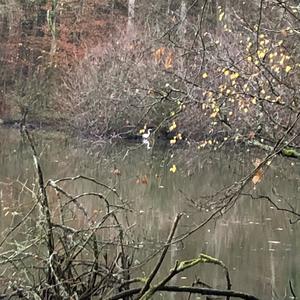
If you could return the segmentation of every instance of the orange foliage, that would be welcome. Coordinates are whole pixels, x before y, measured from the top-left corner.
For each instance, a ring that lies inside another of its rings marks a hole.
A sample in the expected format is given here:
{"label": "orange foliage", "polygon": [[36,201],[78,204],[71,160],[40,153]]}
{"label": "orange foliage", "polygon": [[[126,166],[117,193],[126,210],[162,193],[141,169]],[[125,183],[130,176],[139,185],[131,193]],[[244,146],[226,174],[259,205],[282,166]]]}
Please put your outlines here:
{"label": "orange foliage", "polygon": [[172,68],[173,64],[173,53],[171,52],[169,52],[166,58],[165,63],[164,65],[166,69]]}
{"label": "orange foliage", "polygon": [[172,68],[173,66],[174,57],[174,53],[173,52],[169,50],[167,54],[166,52],[166,48],[162,47],[159,47],[154,53],[154,59],[157,64],[163,60],[163,64],[166,69]]}
{"label": "orange foliage", "polygon": [[148,175],[145,175],[137,177],[136,184],[142,184],[147,185],[149,181],[148,177],[146,176]]}
{"label": "orange foliage", "polygon": [[[255,185],[261,181],[263,177],[263,172],[261,168],[259,169],[258,169],[252,179],[252,183]],[[253,164],[256,168],[260,165],[261,161],[260,159],[256,159]]]}
{"label": "orange foliage", "polygon": [[[111,35],[117,30],[117,26],[122,26],[127,19],[119,15],[117,23],[113,15],[106,12],[102,12],[102,6],[105,7],[104,1],[86,0],[79,10],[77,0],[71,3],[67,1],[62,1],[57,7],[57,20],[56,24],[57,36],[57,49],[54,58],[55,65],[59,67],[70,67],[82,59],[90,49],[100,44],[104,47],[109,39],[107,37]],[[50,58],[49,54],[52,36],[45,17],[41,25],[29,25],[32,19],[36,19],[37,12],[46,14],[47,10],[51,10],[51,1],[48,1],[45,5],[41,6],[37,5],[25,11],[21,6],[16,5],[13,23],[9,25],[10,29],[5,40],[0,40],[1,44],[0,48],[1,52],[1,63],[8,67],[12,73],[12,78],[15,69],[20,69],[24,66],[34,70],[39,66],[47,67]]]}
{"label": "orange foliage", "polygon": [[155,61],[156,63],[160,62],[161,59],[164,54],[165,50],[165,48],[163,47],[161,47],[155,51],[154,54]]}

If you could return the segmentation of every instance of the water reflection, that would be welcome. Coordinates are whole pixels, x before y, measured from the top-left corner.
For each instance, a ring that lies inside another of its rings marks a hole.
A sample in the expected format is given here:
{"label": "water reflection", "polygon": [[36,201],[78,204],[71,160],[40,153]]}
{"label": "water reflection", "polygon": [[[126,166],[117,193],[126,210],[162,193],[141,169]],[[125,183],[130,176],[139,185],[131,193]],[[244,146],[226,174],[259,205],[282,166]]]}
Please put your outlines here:
{"label": "water reflection", "polygon": [[[96,178],[106,184],[116,187],[124,201],[129,201],[132,212],[128,214],[130,226],[135,224],[132,233],[137,244],[144,242],[138,246],[146,250],[141,254],[137,254],[136,262],[142,261],[145,254],[160,247],[166,239],[176,212],[185,212],[178,234],[186,231],[205,220],[207,212],[196,209],[193,203],[202,196],[210,194],[232,183],[248,172],[253,167],[251,162],[258,154],[236,155],[218,152],[200,152],[191,154],[186,150],[177,150],[155,145],[150,149],[133,144],[96,147],[90,146],[80,146],[78,142],[69,143],[65,136],[56,136],[51,139],[47,133],[42,135],[42,141],[38,145],[46,178],[57,178],[81,174]],[[290,295],[288,281],[293,280],[296,295],[300,295],[300,277],[299,226],[289,224],[289,216],[279,212],[263,199],[253,199],[245,196],[226,214],[220,219],[209,223],[190,238],[180,244],[172,245],[164,267],[165,274],[178,260],[196,258],[201,251],[221,259],[228,267],[232,278],[233,288],[267,299],[284,299]],[[26,188],[21,183],[31,186],[35,184],[31,154],[17,132],[12,130],[1,130],[0,161],[0,222],[1,232],[17,223],[32,204],[26,195]],[[279,205],[289,202],[299,211],[299,163],[279,158],[271,166],[261,183],[256,188],[255,193],[269,195]],[[194,268],[173,279],[172,284],[188,285],[198,278],[217,288],[225,288],[224,274],[218,267],[211,265]],[[80,182],[72,187],[72,194],[78,194],[95,188],[91,183]],[[99,201],[95,200],[82,202],[91,215],[97,210],[101,213]],[[182,295],[169,295],[161,294],[160,299],[187,299]],[[153,266],[147,264],[142,271],[148,274]],[[177,173],[170,172],[170,166],[177,164]],[[77,218],[79,226],[84,227],[84,219]],[[25,239],[21,233],[13,238]],[[54,202],[56,195],[50,195]],[[248,188],[253,192],[253,187]]]}

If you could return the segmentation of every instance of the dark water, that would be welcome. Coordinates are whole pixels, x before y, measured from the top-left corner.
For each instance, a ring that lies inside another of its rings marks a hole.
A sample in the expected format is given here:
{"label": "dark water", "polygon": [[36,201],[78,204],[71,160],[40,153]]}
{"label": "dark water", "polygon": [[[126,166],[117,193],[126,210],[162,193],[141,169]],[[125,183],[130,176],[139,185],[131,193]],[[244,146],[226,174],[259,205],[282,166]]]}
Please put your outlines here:
{"label": "dark water", "polygon": [[[195,208],[192,203],[199,201],[202,196],[211,194],[233,183],[249,172],[253,167],[253,159],[263,158],[263,154],[252,151],[237,154],[238,148],[231,151],[203,151],[192,149],[174,149],[162,146],[156,146],[149,150],[141,144],[98,145],[85,145],[81,142],[71,141],[62,135],[46,133],[39,135],[38,149],[41,154],[41,161],[46,179],[54,179],[81,174],[93,177],[110,186],[115,186],[123,200],[128,202],[132,210],[127,216],[127,224],[132,227],[131,236],[143,253],[137,252],[135,263],[141,262],[145,256],[161,246],[167,237],[177,211],[184,213],[178,233],[183,233],[205,220],[209,213]],[[289,287],[289,279],[293,284],[295,293],[300,296],[300,235],[299,224],[290,224],[291,215],[276,210],[269,202],[244,196],[239,199],[234,207],[222,217],[210,222],[183,242],[172,246],[164,263],[161,277],[174,265],[176,260],[196,258],[202,252],[222,260],[229,269],[232,282],[232,289],[254,294],[262,299],[288,299],[291,295]],[[3,233],[26,213],[30,207],[30,198],[22,183],[34,188],[34,171],[28,146],[23,143],[17,131],[1,129],[0,158],[0,198],[1,208],[0,228]],[[300,172],[300,162],[279,157],[274,160],[260,183],[255,187],[250,185],[246,191],[256,194],[269,195],[278,206],[288,207],[288,202],[299,212]],[[224,273],[217,266],[207,265],[200,265],[172,279],[172,284],[189,285],[197,278],[217,288],[226,288]],[[74,194],[92,190],[92,184],[80,181],[68,188]],[[99,209],[99,202],[94,200],[82,203],[90,214]],[[187,299],[187,296],[172,294],[157,294],[156,299]],[[149,274],[157,258],[151,263],[136,271],[136,275]],[[84,220],[77,218],[78,226],[84,226]],[[23,239],[22,234],[15,234],[14,240]],[[174,163],[177,169],[174,174],[170,170]],[[5,243],[0,250],[5,251]]]}

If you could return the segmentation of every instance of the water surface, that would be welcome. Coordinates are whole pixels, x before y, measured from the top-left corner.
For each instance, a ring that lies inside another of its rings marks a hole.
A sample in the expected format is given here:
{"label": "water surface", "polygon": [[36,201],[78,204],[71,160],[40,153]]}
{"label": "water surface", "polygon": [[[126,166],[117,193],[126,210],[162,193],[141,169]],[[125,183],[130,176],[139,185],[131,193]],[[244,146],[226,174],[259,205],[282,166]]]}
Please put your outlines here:
{"label": "water surface", "polygon": [[[132,227],[131,238],[142,251],[136,253],[135,264],[140,263],[145,256],[161,246],[167,237],[176,213],[184,212],[178,234],[186,232],[207,218],[209,212],[195,208],[194,203],[199,203],[202,196],[209,195],[237,181],[253,168],[253,161],[257,158],[263,158],[263,154],[252,150],[238,154],[238,148],[227,151],[203,151],[187,149],[175,149],[158,144],[148,151],[144,145],[132,143],[106,144],[94,143],[90,144],[70,139],[63,134],[35,133],[46,180],[72,176],[80,174],[93,177],[106,184],[116,188],[121,197],[131,208],[123,222]],[[266,200],[241,197],[233,208],[223,216],[209,223],[183,242],[172,246],[164,263],[161,276],[167,273],[177,260],[190,259],[196,257],[202,252],[222,260],[229,269],[234,290],[251,293],[263,299],[288,299],[291,295],[289,288],[289,279],[293,282],[295,293],[300,295],[300,284],[299,224],[290,224],[291,215],[278,211]],[[35,184],[34,170],[30,152],[17,131],[9,129],[1,129],[0,160],[0,228],[4,235],[8,227],[18,222],[30,207],[31,200],[22,183],[34,188]],[[287,207],[287,202],[299,211],[300,165],[297,161],[279,157],[273,162],[260,183],[256,186],[248,186],[247,192],[269,196],[278,206]],[[224,273],[218,267],[201,265],[177,276],[171,284],[189,285],[197,278],[217,288],[225,288]],[[77,194],[95,189],[91,183],[80,181],[66,186],[70,193]],[[91,214],[102,209],[102,205],[97,199],[83,201],[82,205]],[[187,299],[187,295],[161,294],[156,298],[169,299]],[[137,275],[150,273],[155,260],[136,271]],[[85,222],[78,211],[78,219],[74,218],[73,222],[77,222],[77,226],[85,226]],[[55,207],[55,195],[50,194],[50,199]],[[23,234],[15,234],[14,239],[23,239]],[[169,171],[175,163],[177,169],[175,173]]]}

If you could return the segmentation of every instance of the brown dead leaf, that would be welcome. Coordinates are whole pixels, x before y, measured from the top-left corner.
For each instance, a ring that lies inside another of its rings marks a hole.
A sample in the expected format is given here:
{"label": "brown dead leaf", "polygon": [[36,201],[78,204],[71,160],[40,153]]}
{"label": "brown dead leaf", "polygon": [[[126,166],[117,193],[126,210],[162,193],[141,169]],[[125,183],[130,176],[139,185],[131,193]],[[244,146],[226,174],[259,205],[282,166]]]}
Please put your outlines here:
{"label": "brown dead leaf", "polygon": [[138,176],[136,182],[136,184],[142,184],[147,185],[149,180],[147,176],[148,175],[144,175],[142,176]]}
{"label": "brown dead leaf", "polygon": [[263,177],[263,173],[262,170],[258,170],[255,175],[254,175],[252,179],[252,183],[255,185],[261,181]]}
{"label": "brown dead leaf", "polygon": [[115,167],[114,168],[111,172],[113,175],[117,176],[121,176],[121,171]]}
{"label": "brown dead leaf", "polygon": [[248,134],[248,138],[251,140],[253,140],[255,137],[255,132],[254,131],[250,131]]}
{"label": "brown dead leaf", "polygon": [[169,52],[166,58],[165,63],[164,65],[166,69],[172,68],[173,66],[173,53],[171,52]]}
{"label": "brown dead leaf", "polygon": [[[252,179],[252,183],[255,185],[261,181],[263,177],[263,171],[260,167],[260,169],[258,169]],[[253,163],[253,164],[256,168],[261,164],[262,160],[257,158],[256,158],[254,162]]]}
{"label": "brown dead leaf", "polygon": [[254,162],[253,163],[253,164],[256,168],[261,164],[262,160],[258,158],[256,158]]}
{"label": "brown dead leaf", "polygon": [[166,48],[162,47],[158,49],[157,49],[154,53],[155,62],[158,63],[161,59],[164,54],[165,50],[165,49]]}

